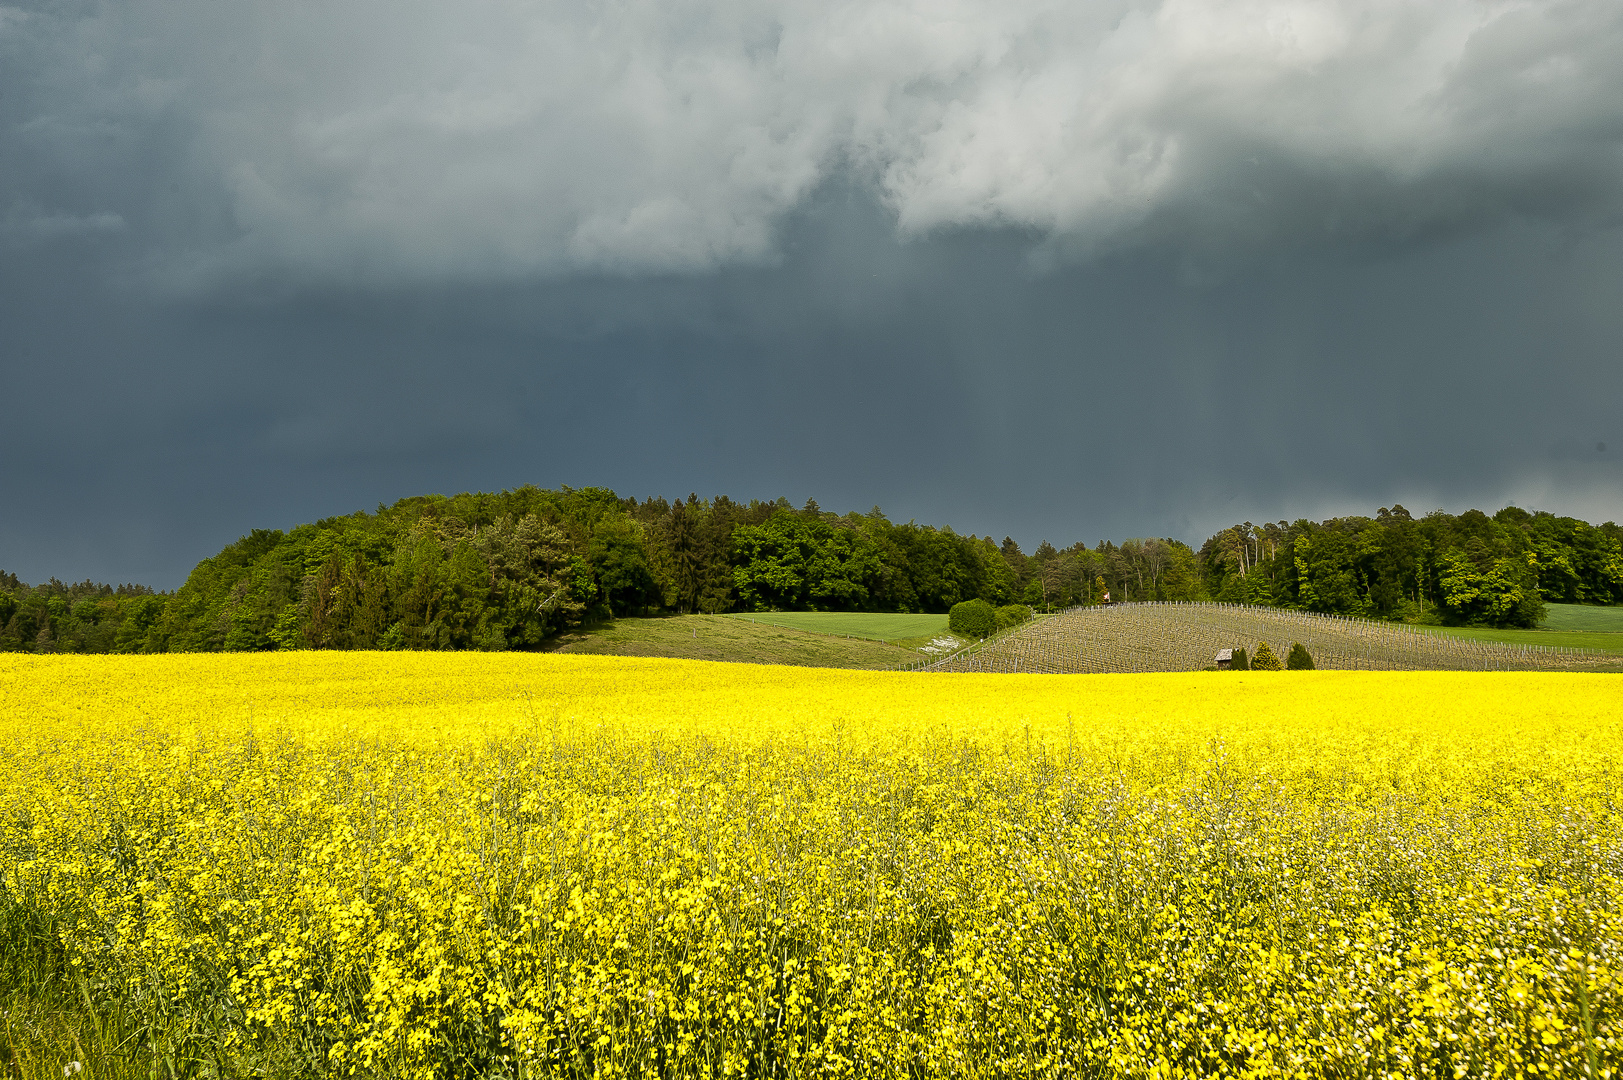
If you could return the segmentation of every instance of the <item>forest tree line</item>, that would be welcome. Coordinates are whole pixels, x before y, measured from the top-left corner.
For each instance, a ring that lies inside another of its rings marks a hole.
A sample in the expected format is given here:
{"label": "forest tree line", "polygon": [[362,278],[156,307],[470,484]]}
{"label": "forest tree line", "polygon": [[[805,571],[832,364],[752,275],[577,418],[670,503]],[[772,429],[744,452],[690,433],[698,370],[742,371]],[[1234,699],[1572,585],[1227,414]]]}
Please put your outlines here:
{"label": "forest tree line", "polygon": [[1150,538],[1056,548],[1045,541],[1028,555],[1012,540],[959,534],[947,527],[892,523],[880,512],[836,514],[784,501],[625,499],[601,488],[546,490],[528,486],[508,492],[416,497],[289,530],[255,530],[198,565],[178,591],[162,594],[136,585],[30,585],[0,573],[0,650],[39,652],[245,651],[295,648],[534,649],[569,628],[627,615],[785,610],[941,612],[970,599],[1051,609],[1115,601],[1211,599],[1368,617],[1465,625],[1532,626],[1542,617],[1544,602],[1623,604],[1623,529],[1518,509],[1412,517],[1401,505],[1374,516],[1231,526],[1195,550],[1179,540]]}

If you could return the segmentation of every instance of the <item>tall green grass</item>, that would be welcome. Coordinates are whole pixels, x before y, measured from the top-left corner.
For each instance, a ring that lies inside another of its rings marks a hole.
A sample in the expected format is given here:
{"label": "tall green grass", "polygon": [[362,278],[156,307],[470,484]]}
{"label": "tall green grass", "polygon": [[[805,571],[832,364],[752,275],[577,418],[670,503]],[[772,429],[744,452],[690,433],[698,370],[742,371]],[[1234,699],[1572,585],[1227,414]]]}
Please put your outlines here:
{"label": "tall green grass", "polygon": [[69,963],[58,936],[56,922],[31,903],[18,901],[0,887],[0,1015],[0,1072],[18,1080],[61,1080],[65,1077],[132,1077],[149,1075],[150,1070],[137,1068],[132,1057],[123,1051],[129,1036],[115,1011],[90,1008],[91,994]]}
{"label": "tall green grass", "polygon": [[1623,606],[1604,606],[1561,604],[1547,604],[1547,615],[1539,625],[1539,630],[1544,631],[1623,633]]}
{"label": "tall green grass", "polygon": [[1548,646],[1594,650],[1623,655],[1623,634],[1602,632],[1500,629],[1468,627],[1427,627],[1429,631],[1485,642],[1492,642],[1513,645]]}

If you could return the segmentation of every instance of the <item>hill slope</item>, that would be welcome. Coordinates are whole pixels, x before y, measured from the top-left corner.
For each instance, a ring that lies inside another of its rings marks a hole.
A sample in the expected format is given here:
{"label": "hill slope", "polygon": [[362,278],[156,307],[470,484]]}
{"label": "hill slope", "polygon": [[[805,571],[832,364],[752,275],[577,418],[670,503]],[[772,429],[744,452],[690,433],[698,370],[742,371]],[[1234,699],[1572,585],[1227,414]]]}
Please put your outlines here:
{"label": "hill slope", "polygon": [[555,651],[566,653],[692,659],[748,663],[859,669],[884,669],[907,663],[917,657],[913,652],[884,642],[836,636],[724,616],[701,615],[648,618],[623,618],[606,625],[564,635]]}
{"label": "hill slope", "polygon": [[1264,641],[1282,658],[1296,641],[1305,645],[1319,669],[1378,670],[1623,670],[1623,656],[1557,647],[1483,642],[1457,635],[1403,625],[1264,608],[1205,603],[1171,604],[1149,603],[1075,609],[1032,623],[932,666],[926,670],[1060,673],[1178,671],[1200,670],[1212,664],[1219,649],[1240,647],[1253,654]]}

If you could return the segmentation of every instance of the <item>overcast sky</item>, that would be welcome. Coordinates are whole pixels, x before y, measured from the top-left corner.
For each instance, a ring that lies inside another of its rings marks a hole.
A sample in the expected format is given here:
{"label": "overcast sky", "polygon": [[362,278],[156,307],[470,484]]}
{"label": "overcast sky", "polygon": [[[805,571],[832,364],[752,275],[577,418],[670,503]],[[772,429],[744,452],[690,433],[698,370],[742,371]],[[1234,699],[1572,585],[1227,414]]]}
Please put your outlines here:
{"label": "overcast sky", "polygon": [[290,526],[426,492],[600,484],[625,495],[785,497],[1036,543],[1159,535],[1195,543],[1229,522],[1516,503],[1598,521],[1623,517],[1623,3],[1438,0],[1067,1],[975,0],[336,0],[53,0],[0,6],[0,567],[23,576],[179,584],[192,565],[251,528]]}

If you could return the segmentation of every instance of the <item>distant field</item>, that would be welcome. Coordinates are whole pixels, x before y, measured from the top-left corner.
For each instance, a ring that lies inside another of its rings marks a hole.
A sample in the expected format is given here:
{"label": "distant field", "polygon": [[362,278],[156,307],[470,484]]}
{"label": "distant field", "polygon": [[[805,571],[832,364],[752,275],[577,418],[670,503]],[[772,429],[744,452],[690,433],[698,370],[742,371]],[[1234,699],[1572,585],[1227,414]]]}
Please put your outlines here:
{"label": "distant field", "polygon": [[734,619],[824,634],[845,635],[882,641],[892,641],[916,639],[946,632],[948,624],[947,614],[914,614],[823,612],[746,613],[727,617]]}
{"label": "distant field", "polygon": [[1547,604],[1547,617],[1539,626],[1539,631],[1577,631],[1623,633],[1623,606],[1598,607],[1587,605]]}
{"label": "distant field", "polygon": [[[1615,671],[1623,668],[1623,635],[1532,631],[1452,630],[1337,618],[1290,610],[1205,603],[1181,604],[1126,604],[1105,608],[1080,608],[1032,623],[930,665],[935,671],[1050,673],[1197,671],[1213,664],[1219,649],[1242,647],[1254,655],[1263,641],[1282,657],[1294,643],[1302,643],[1319,669],[1378,670],[1560,670]],[[1599,656],[1571,651],[1574,647],[1602,650]]]}
{"label": "distant field", "polygon": [[[564,653],[676,658],[853,669],[881,669],[920,660],[919,649],[948,631],[946,614],[788,612],[778,613],[619,619],[612,623],[567,635],[555,650]],[[1623,622],[1623,609],[1550,604],[1551,617],[1540,630],[1505,630],[1427,627],[1427,631],[1478,642],[1593,649],[1623,657],[1623,633],[1586,628],[1565,628],[1577,620],[1605,625],[1609,619]]]}
{"label": "distant field", "polygon": [[[913,652],[872,639],[826,636],[836,632],[807,633],[800,629],[726,616],[699,616],[652,618],[622,618],[604,626],[567,635],[555,651],[562,653],[674,658],[870,670],[890,667],[917,659]],[[938,620],[944,629],[946,616],[926,616]],[[877,618],[919,618],[915,616],[873,616]]]}

